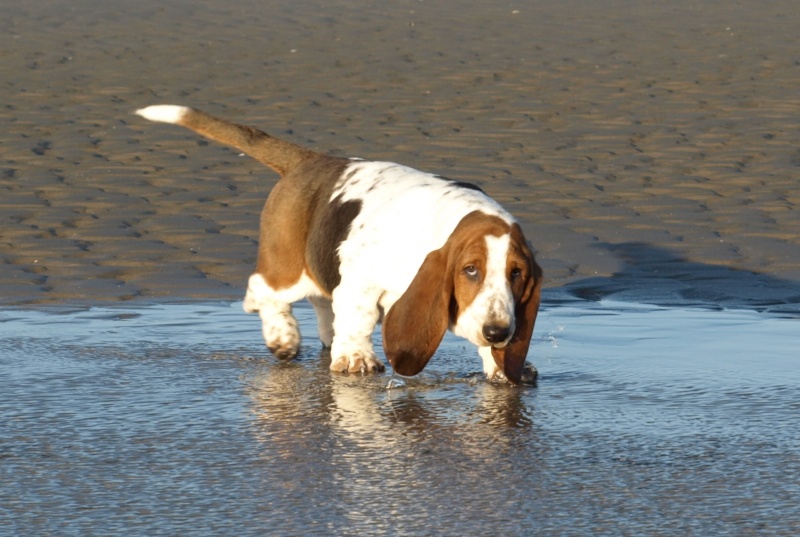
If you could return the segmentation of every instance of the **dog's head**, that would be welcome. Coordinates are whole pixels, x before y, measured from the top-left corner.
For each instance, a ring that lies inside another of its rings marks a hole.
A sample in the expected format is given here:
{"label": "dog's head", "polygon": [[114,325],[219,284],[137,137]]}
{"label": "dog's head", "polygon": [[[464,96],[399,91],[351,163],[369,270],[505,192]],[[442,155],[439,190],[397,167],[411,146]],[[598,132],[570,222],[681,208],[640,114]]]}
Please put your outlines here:
{"label": "dog's head", "polygon": [[518,224],[509,224],[500,218],[476,211],[463,218],[442,248],[429,253],[409,287],[386,314],[383,327],[384,350],[395,371],[402,375],[414,375],[422,370],[440,343],[448,326],[456,334],[481,347],[490,346],[496,364],[509,380],[516,383],[520,381],[539,305],[542,271],[536,263]]}

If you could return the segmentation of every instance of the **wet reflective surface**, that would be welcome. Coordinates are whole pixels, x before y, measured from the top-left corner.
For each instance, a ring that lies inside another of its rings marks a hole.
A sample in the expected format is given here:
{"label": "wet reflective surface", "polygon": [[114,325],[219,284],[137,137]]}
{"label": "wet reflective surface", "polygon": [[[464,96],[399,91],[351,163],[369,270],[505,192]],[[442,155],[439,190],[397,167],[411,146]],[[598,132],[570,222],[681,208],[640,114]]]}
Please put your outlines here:
{"label": "wet reflective surface", "polygon": [[659,307],[617,302],[549,302],[540,315],[530,357],[541,371],[538,386],[518,388],[488,383],[480,377],[480,361],[471,345],[449,336],[424,373],[389,390],[390,374],[369,377],[332,375],[316,341],[313,313],[306,305],[295,307],[306,337],[300,360],[279,364],[263,349],[257,317],[242,314],[239,304],[136,306],[51,311],[1,310],[0,319],[0,533],[11,535],[645,535],[794,535],[800,530],[800,370],[797,366],[798,319],[743,310]]}

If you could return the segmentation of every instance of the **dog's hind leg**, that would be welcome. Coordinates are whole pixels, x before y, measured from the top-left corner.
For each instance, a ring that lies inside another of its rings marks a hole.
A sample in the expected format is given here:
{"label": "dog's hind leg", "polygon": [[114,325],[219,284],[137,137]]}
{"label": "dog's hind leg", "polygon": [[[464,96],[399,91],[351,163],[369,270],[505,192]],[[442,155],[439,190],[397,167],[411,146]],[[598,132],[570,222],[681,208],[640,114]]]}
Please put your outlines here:
{"label": "dog's hind leg", "polygon": [[334,317],[331,300],[325,297],[317,296],[309,296],[308,300],[313,306],[317,316],[318,324],[318,331],[320,340],[325,348],[331,348],[334,335],[333,325]]}
{"label": "dog's hind leg", "polygon": [[266,345],[275,356],[282,360],[289,360],[294,358],[299,352],[301,337],[296,319],[292,314],[290,304],[271,301],[264,302],[258,312],[262,322],[262,330]]}
{"label": "dog's hind leg", "polygon": [[295,357],[299,351],[301,339],[297,321],[292,314],[292,303],[318,291],[312,281],[304,275],[297,283],[289,287],[278,289],[272,288],[261,274],[255,272],[249,279],[247,292],[244,300],[243,307],[246,312],[258,312],[262,322],[262,330],[266,345],[274,355],[280,359],[289,360]]}

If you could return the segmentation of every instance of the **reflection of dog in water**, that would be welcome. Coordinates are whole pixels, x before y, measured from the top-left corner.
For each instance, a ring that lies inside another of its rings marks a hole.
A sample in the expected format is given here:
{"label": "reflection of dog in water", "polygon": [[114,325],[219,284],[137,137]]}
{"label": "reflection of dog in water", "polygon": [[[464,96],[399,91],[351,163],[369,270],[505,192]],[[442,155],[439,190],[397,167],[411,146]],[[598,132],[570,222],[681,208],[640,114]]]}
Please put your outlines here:
{"label": "reflection of dog in water", "polygon": [[182,125],[205,136],[240,149],[281,174],[262,211],[257,268],[250,278],[244,302],[245,310],[260,313],[266,344],[277,357],[290,360],[299,352],[300,334],[290,304],[307,297],[317,313],[321,341],[331,348],[331,370],[346,372],[380,371],[385,368],[375,355],[370,337],[376,324],[382,320],[384,350],[393,368],[401,375],[414,375],[421,371],[434,353],[447,329],[477,345],[486,376],[520,382],[539,305],[542,274],[516,220],[477,187],[392,163],[331,157],[272,137],[256,129],[221,120],[191,108],[159,104],[136,112],[150,120]]}

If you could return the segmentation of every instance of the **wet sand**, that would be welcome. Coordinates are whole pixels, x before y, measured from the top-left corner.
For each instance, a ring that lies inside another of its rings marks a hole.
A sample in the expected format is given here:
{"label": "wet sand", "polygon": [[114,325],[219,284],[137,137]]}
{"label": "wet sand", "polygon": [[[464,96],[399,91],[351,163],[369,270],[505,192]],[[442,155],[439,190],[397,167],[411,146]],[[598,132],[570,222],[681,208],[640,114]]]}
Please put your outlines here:
{"label": "wet sand", "polygon": [[[602,297],[635,282],[644,298],[668,272],[681,296],[720,296],[701,287],[709,281],[741,303],[800,302],[799,171],[800,55],[794,45],[800,14],[791,1],[762,3],[585,1],[530,3],[485,2],[457,8],[446,2],[240,2],[232,6],[207,1],[112,3],[56,0],[45,4],[2,1],[0,175],[0,304],[92,303],[136,299],[149,301],[239,298],[255,259],[258,214],[276,176],[256,163],[180,129],[146,123],[130,112],[151,103],[190,104],[332,154],[391,160],[479,184],[520,218],[546,272],[548,289]],[[675,268],[700,267],[703,279],[676,275]]]}

